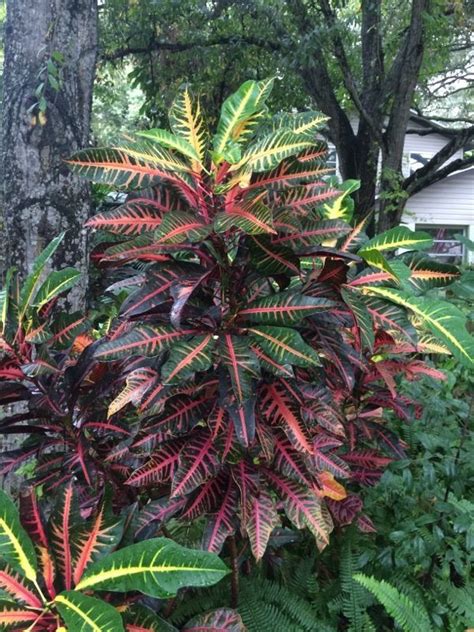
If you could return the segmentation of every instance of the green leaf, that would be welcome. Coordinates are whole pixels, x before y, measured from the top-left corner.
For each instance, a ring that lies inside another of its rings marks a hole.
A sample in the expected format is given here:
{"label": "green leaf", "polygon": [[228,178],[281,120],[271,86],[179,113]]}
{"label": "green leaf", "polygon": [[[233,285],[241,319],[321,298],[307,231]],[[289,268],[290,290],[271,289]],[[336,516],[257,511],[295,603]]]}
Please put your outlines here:
{"label": "green leaf", "polygon": [[464,315],[457,307],[445,301],[416,297],[402,291],[385,287],[367,287],[363,290],[366,294],[380,296],[387,299],[412,311],[428,329],[446,345],[455,357],[468,366],[474,366],[474,339],[466,329],[466,319]]}
{"label": "green leaf", "polygon": [[273,226],[273,221],[271,209],[262,203],[258,202],[246,207],[235,207],[230,211],[217,213],[214,220],[214,227],[217,232],[223,232],[237,227],[248,234],[276,233]]}
{"label": "green leaf", "polygon": [[418,253],[408,253],[401,258],[404,264],[409,268],[410,272],[409,282],[414,288],[420,292],[424,292],[435,287],[445,287],[449,285],[460,278],[461,274],[459,269],[452,264],[440,262],[428,256]]}
{"label": "green leaf", "polygon": [[5,332],[7,324],[9,306],[10,292],[10,288],[11,282],[14,272],[14,268],[9,268],[5,276],[5,280],[4,285],[0,293],[0,320],[1,330],[0,332],[2,336]]}
{"label": "green leaf", "polygon": [[258,346],[274,360],[282,365],[291,364],[302,367],[311,367],[320,365],[319,356],[303,339],[300,333],[293,329],[286,327],[264,326],[259,326],[248,330],[252,335]]}
{"label": "green leaf", "polygon": [[293,524],[299,529],[307,527],[315,536],[318,548],[321,550],[329,543],[329,535],[333,529],[333,522],[329,513],[321,499],[316,496],[314,492],[298,482],[288,479],[270,470],[266,470],[266,475],[269,479],[283,500],[285,512]]}
{"label": "green leaf", "polygon": [[37,572],[37,560],[33,544],[25,531],[21,525],[16,506],[4,492],[0,490],[0,556],[4,559],[14,568],[22,572],[26,578],[35,583]]}
{"label": "green leaf", "polygon": [[56,497],[56,504],[49,521],[50,541],[50,547],[55,557],[58,569],[62,578],[64,588],[69,591],[73,586],[73,559],[72,544],[73,528],[80,520],[80,516],[76,491],[72,483],[69,483],[60,490]]}
{"label": "green leaf", "polygon": [[266,275],[280,274],[284,274],[292,276],[299,275],[299,260],[290,248],[274,245],[268,237],[252,237],[250,243],[250,250],[252,262],[259,271]]}
{"label": "green leaf", "polygon": [[271,296],[265,297],[253,302],[246,308],[239,311],[238,316],[257,323],[276,325],[291,325],[314,313],[327,310],[334,306],[334,302],[324,298],[315,298],[303,295],[291,291],[289,292],[282,292]]}
{"label": "green leaf", "polygon": [[0,600],[0,629],[5,630],[10,630],[14,625],[16,630],[28,630],[31,625],[38,619],[38,611],[28,609],[15,603],[15,602],[4,600]]}
{"label": "green leaf", "polygon": [[329,220],[342,220],[349,222],[352,218],[354,206],[354,201],[349,195],[360,188],[360,181],[356,180],[348,180],[339,185],[337,185],[339,189],[343,189],[343,193],[330,203],[324,205],[323,216]]}
{"label": "green leaf", "polygon": [[415,328],[410,321],[406,310],[390,302],[388,302],[374,296],[361,295],[361,299],[367,308],[373,320],[375,327],[393,335],[399,336],[400,334],[410,342],[413,343],[417,340],[417,333]]}
{"label": "green leaf", "polygon": [[73,580],[75,585],[79,582],[86,568],[93,563],[109,554],[117,545],[120,541],[123,531],[123,519],[113,514],[110,505],[111,490],[108,490],[107,497],[89,523],[75,530],[73,538]]}
{"label": "green leaf", "polygon": [[74,172],[80,176],[92,181],[107,184],[119,188],[130,189],[141,189],[154,185],[161,180],[165,180],[176,185],[180,188],[185,184],[189,184],[189,180],[185,177],[190,170],[188,166],[166,149],[144,141],[140,143],[124,143],[120,146],[108,148],[93,148],[81,150],[72,156],[66,161]]}
{"label": "green leaf", "polygon": [[178,628],[175,627],[157,615],[147,607],[140,604],[132,604],[122,611],[122,616],[126,624],[128,624],[127,630],[133,630],[137,632],[179,632]]}
{"label": "green leaf", "polygon": [[126,632],[119,612],[111,605],[99,599],[85,595],[76,591],[65,591],[56,596],[54,602],[64,622],[70,631],[79,632]]}
{"label": "green leaf", "polygon": [[185,241],[194,242],[204,239],[210,231],[212,226],[204,224],[197,216],[187,212],[181,211],[173,211],[165,214],[160,225],[155,234],[156,240],[160,243],[180,243]]}
{"label": "green leaf", "polygon": [[101,361],[111,361],[135,355],[153,356],[158,355],[179,340],[195,332],[192,330],[177,330],[169,326],[153,326],[143,325],[137,327],[126,335],[104,343],[99,346],[94,354],[97,359]]}
{"label": "green leaf", "polygon": [[267,171],[274,168],[284,159],[300,153],[314,145],[314,140],[312,136],[304,137],[287,130],[282,130],[269,134],[251,144],[244,153],[241,160],[233,166],[231,170],[237,169],[245,165],[245,168],[255,173]]}
{"label": "green leaf", "polygon": [[61,270],[51,272],[46,280],[40,288],[35,298],[34,303],[36,308],[39,309],[45,305],[58,295],[68,290],[75,285],[81,276],[81,272],[72,268],[65,268]]}
{"label": "green leaf", "polygon": [[342,288],[341,290],[341,294],[344,301],[349,307],[357,324],[360,335],[362,347],[366,347],[372,352],[375,338],[372,318],[366,306],[359,296],[353,291]]}
{"label": "green leaf", "polygon": [[51,258],[63,240],[66,232],[62,232],[59,236],[52,240],[42,252],[35,260],[32,271],[27,277],[24,283],[20,294],[19,309],[19,321],[22,321],[28,309],[32,304],[41,279],[42,274],[47,263]]}
{"label": "green leaf", "polygon": [[314,111],[306,111],[304,112],[289,113],[285,112],[273,116],[270,122],[270,126],[273,131],[284,129],[290,130],[296,134],[305,134],[317,132],[329,118],[320,112]]}
{"label": "green leaf", "polygon": [[198,158],[197,165],[193,164],[193,169],[196,170],[196,166],[200,166],[204,157],[205,147],[205,136],[199,101],[194,102],[188,86],[185,85],[180,88],[179,92],[170,109],[169,116],[170,126],[175,135],[184,139],[193,149]]}
{"label": "green leaf", "polygon": [[290,232],[286,234],[279,234],[278,237],[272,240],[272,244],[289,245],[296,247],[302,247],[320,244],[328,240],[337,238],[343,236],[351,230],[349,225],[339,220],[324,220],[322,221],[316,221],[304,222],[300,229],[294,232]]}
{"label": "green leaf", "polygon": [[242,403],[247,400],[252,396],[253,386],[252,378],[258,377],[259,373],[259,363],[257,358],[248,345],[246,337],[225,334],[221,337],[219,350],[221,362],[226,366],[231,379],[233,391],[238,402]]}
{"label": "green leaf", "polygon": [[419,231],[415,232],[403,226],[398,226],[387,231],[371,239],[359,250],[358,254],[362,255],[362,253],[371,250],[386,251],[399,249],[400,248],[410,250],[419,250],[429,248],[433,243],[432,237],[427,233]]}
{"label": "green leaf", "polygon": [[129,546],[113,553],[103,560],[89,567],[76,588],[80,590],[96,589],[119,592],[138,591],[153,597],[164,598],[174,596],[180,588],[187,586],[203,587],[213,585],[230,572],[218,556],[207,552],[187,549],[166,538],[155,538]]}
{"label": "green leaf", "polygon": [[175,135],[168,131],[163,129],[152,129],[149,130],[137,132],[137,135],[144,137],[152,141],[156,142],[164,147],[177,150],[182,154],[193,160],[200,161],[200,156],[196,150],[187,140]]}
{"label": "green leaf", "polygon": [[395,271],[386,259],[382,253],[375,249],[359,251],[360,256],[365,260],[367,264],[374,268],[381,270],[389,274],[394,282],[399,283],[399,277]]}
{"label": "green leaf", "polygon": [[[87,221],[85,225],[92,228],[103,230],[119,235],[134,236],[156,230],[160,226],[162,218],[163,206],[151,200],[144,198],[132,199],[117,207],[107,211],[96,214]],[[177,205],[170,206],[172,210]],[[170,209],[165,207],[166,211]]]}
{"label": "green leaf", "polygon": [[467,250],[474,251],[474,241],[471,240],[464,235],[462,234],[456,234],[455,233],[454,238],[461,243],[466,246]]}
{"label": "green leaf", "polygon": [[250,80],[243,83],[237,91],[226,99],[222,107],[216,133],[213,140],[214,161],[217,165],[224,160],[232,163],[238,161],[240,156],[239,143],[243,141],[254,127],[256,121],[263,110],[265,101],[271,91],[273,84],[273,78],[261,81]]}
{"label": "green leaf", "polygon": [[212,365],[212,352],[215,342],[211,335],[196,336],[186,342],[177,343],[171,350],[169,358],[162,367],[161,376],[164,383],[178,383],[189,378],[197,371],[207,370]]}
{"label": "green leaf", "polygon": [[278,513],[274,501],[271,496],[265,489],[261,489],[258,495],[252,495],[248,500],[246,511],[247,520],[244,526],[248,535],[252,552],[256,560],[261,559],[266,551],[269,539],[274,528],[280,524]]}

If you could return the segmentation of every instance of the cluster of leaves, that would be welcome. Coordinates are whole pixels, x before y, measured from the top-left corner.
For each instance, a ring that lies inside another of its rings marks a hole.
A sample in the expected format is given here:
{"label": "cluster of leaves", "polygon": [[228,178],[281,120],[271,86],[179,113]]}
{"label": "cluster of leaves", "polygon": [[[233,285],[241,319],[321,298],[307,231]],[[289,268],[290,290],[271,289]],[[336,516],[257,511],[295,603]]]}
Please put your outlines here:
{"label": "cluster of leaves", "polygon": [[[118,597],[114,593],[132,594],[137,591],[155,598],[170,598],[183,586],[208,586],[214,584],[227,574],[228,570],[222,561],[212,553],[188,550],[165,538],[155,538],[116,550],[122,539],[125,520],[110,513],[107,501],[102,502],[87,520],[80,514],[72,485],[68,485],[57,497],[56,505],[46,524],[33,489],[21,497],[20,516],[14,505],[4,492],[0,492],[0,587],[3,599],[0,604],[0,625],[2,629],[52,632],[62,628],[62,622],[71,630],[86,632],[132,632],[155,619],[155,614],[136,598]],[[226,609],[207,614],[207,619],[215,618],[234,624],[236,631],[241,629],[238,615]],[[205,617],[199,617],[182,628],[186,630],[200,629]],[[232,630],[224,625],[221,629]]]}
{"label": "cluster of leaves", "polygon": [[[33,460],[32,484],[61,499],[62,531],[52,536],[67,540],[64,501],[74,488],[82,518],[90,517],[94,538],[102,538],[101,519],[111,548],[108,520],[118,526],[118,515],[130,516],[128,536],[140,552],[170,523],[199,526],[202,547],[218,554],[228,540],[234,571],[247,555],[247,539],[254,558],[273,557],[281,543],[295,538],[290,528],[309,529],[322,551],[334,526],[355,522],[363,533],[375,530],[364,510],[359,487],[376,484],[388,463],[405,455],[405,445],[384,412],[388,410],[405,423],[421,413],[418,402],[397,389],[400,376],[413,381],[426,374],[442,380],[443,374],[419,359],[418,353],[451,353],[464,364],[473,364],[474,345],[461,310],[425,292],[452,284],[459,276],[458,268],[426,258],[419,252],[432,244],[429,235],[399,227],[369,240],[364,231],[367,219],[352,227],[351,182],[335,188],[324,164],[325,146],[316,139],[324,118],[316,112],[270,115],[265,104],[273,81],[247,82],[224,102],[214,137],[210,138],[199,105],[185,86],[170,110],[170,131],[161,128],[144,132],[113,147],[85,149],[68,160],[72,169],[95,182],[131,192],[124,204],[94,216],[87,224],[103,232],[92,258],[111,280],[107,293],[110,313],[61,315],[56,301],[78,278],[74,269],[47,273],[48,262],[64,236],[59,236],[43,251],[21,288],[14,270],[9,272],[0,297],[1,347],[0,404],[24,404],[0,420],[1,433],[27,436],[21,445],[0,455],[3,474]],[[84,535],[68,553],[73,569],[59,556],[58,587],[48,579],[47,592],[82,587],[91,570],[75,563]],[[206,618],[222,618],[224,630],[240,629],[235,614],[222,612]],[[101,504],[106,488],[111,490],[113,512]],[[120,591],[148,590],[120,579]],[[160,629],[151,619],[139,629]],[[99,564],[115,564],[115,552]]]}
{"label": "cluster of leaves", "polygon": [[64,55],[59,51],[53,51],[50,57],[46,59],[44,65],[38,72],[38,78],[39,82],[35,90],[35,95],[36,101],[28,108],[28,112],[31,116],[31,122],[33,126],[38,123],[43,126],[46,122],[46,113],[48,106],[48,100],[56,93],[60,92],[62,81],[62,67],[64,63]]}
{"label": "cluster of leaves", "polygon": [[[249,632],[256,632],[261,629],[290,629],[296,632],[311,632],[315,626],[322,632],[350,629],[359,632],[394,629],[394,621],[405,632],[463,631],[474,622],[472,571],[474,505],[470,499],[474,478],[472,460],[473,436],[469,426],[472,415],[473,376],[450,361],[442,363],[447,379],[434,395],[434,382],[430,377],[403,386],[404,393],[425,405],[421,420],[409,425],[394,421],[407,444],[407,458],[391,463],[378,485],[364,493],[366,507],[377,528],[377,534],[361,534],[351,528],[332,540],[330,546],[315,559],[310,541],[287,537],[284,552],[274,544],[265,558],[264,566],[241,580],[241,597],[238,609]],[[204,610],[228,603],[225,580],[217,586],[180,600],[171,620],[177,624]],[[370,590],[372,597],[362,586]]]}

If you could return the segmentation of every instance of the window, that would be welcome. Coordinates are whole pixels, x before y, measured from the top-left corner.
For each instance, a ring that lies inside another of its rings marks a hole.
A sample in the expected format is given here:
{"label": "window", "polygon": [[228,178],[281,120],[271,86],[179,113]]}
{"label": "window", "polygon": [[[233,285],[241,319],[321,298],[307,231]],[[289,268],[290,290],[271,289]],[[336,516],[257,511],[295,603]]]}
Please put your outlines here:
{"label": "window", "polygon": [[409,157],[409,175],[411,175],[416,171],[427,164],[427,162],[433,157],[430,155],[425,153],[415,152],[410,152]]}
{"label": "window", "polygon": [[461,226],[426,225],[422,224],[416,224],[416,230],[424,231],[432,236],[433,240],[433,246],[427,251],[434,259],[447,263],[459,264],[463,262],[465,258],[465,248],[463,243],[456,239],[456,235],[466,235],[466,228]]}

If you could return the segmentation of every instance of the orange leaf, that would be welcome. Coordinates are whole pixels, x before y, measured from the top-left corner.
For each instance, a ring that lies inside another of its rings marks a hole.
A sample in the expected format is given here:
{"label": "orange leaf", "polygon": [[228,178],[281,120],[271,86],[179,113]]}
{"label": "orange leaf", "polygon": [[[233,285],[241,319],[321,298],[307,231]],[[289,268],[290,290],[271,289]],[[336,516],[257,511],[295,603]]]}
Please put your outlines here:
{"label": "orange leaf", "polygon": [[345,489],[341,484],[336,481],[334,477],[331,473],[327,471],[322,471],[318,476],[318,480],[322,487],[321,495],[332,499],[336,501],[341,501],[347,497],[347,493]]}

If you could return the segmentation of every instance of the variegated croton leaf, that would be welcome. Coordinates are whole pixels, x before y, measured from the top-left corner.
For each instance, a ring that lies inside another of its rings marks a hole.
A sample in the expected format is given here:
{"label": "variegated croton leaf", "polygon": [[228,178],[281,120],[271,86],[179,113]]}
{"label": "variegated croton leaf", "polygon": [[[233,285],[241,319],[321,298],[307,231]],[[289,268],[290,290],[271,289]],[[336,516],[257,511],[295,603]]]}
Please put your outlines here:
{"label": "variegated croton leaf", "polygon": [[[215,584],[229,572],[221,559],[211,553],[187,549],[166,538],[151,539],[127,546],[120,546],[123,530],[123,520],[111,511],[109,488],[98,509],[86,521],[81,513],[90,513],[84,508],[80,509],[80,503],[71,485],[66,485],[51,515],[48,528],[34,490],[30,489],[23,497],[20,512],[4,492],[0,491],[0,586],[4,599],[0,600],[0,624],[2,629],[54,632],[63,629],[91,632],[118,632],[128,630],[156,630],[156,627],[133,627],[133,623],[146,625],[161,620],[134,599],[134,608],[128,607],[126,592],[138,591],[145,595],[164,598],[174,596],[182,586],[209,586]],[[235,626],[241,619],[231,611],[225,609],[211,613],[202,619],[203,623],[228,625],[228,630],[238,630]],[[56,560],[57,574],[45,563],[45,559]],[[123,593],[121,598],[115,595],[113,604],[108,593]],[[163,622],[158,629],[163,630],[167,624]],[[100,588],[100,594],[90,594]]]}

